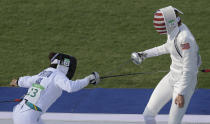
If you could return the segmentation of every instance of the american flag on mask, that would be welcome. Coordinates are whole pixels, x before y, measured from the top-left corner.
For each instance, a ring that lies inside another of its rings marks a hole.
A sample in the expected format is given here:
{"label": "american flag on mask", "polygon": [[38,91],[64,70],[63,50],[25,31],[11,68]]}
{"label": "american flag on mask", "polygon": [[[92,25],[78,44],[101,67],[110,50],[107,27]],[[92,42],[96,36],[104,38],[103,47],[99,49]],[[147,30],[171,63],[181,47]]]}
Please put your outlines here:
{"label": "american flag on mask", "polygon": [[163,14],[162,13],[159,9],[154,15],[153,23],[155,28],[158,33],[162,34],[166,34],[167,32],[165,23]]}
{"label": "american flag on mask", "polygon": [[185,50],[190,48],[190,44],[188,43],[184,43],[186,44],[181,44],[182,51],[183,50]]}

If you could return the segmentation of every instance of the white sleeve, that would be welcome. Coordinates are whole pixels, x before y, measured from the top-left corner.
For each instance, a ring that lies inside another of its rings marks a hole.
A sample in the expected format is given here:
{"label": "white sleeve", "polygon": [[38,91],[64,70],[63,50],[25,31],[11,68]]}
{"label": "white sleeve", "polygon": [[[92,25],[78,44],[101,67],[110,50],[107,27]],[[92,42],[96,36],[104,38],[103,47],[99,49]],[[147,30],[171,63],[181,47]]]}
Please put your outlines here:
{"label": "white sleeve", "polygon": [[169,53],[168,48],[167,50],[167,45],[169,44],[166,43],[160,46],[149,49],[144,51],[145,54],[146,52],[146,58],[154,57],[155,56],[159,56],[160,55]]}
{"label": "white sleeve", "polygon": [[185,39],[187,38],[183,39],[179,45],[181,45],[182,62],[183,64],[183,73],[181,78],[179,82],[178,89],[178,93],[182,95],[183,95],[188,91],[187,89],[192,87],[193,86],[194,86],[197,81],[197,75],[199,63],[198,64],[199,59],[198,50],[197,44],[194,42],[192,42],[192,39]]}
{"label": "white sleeve", "polygon": [[34,77],[35,76],[22,76],[24,77],[20,77],[18,80],[18,86],[27,88],[31,87],[34,82],[35,84]]}
{"label": "white sleeve", "polygon": [[89,84],[89,79],[87,78],[77,80],[73,81],[68,79],[65,75],[61,74],[57,74],[54,79],[56,85],[61,88],[61,89],[66,91],[70,93],[71,92],[75,92],[79,90],[84,88],[85,87]]}

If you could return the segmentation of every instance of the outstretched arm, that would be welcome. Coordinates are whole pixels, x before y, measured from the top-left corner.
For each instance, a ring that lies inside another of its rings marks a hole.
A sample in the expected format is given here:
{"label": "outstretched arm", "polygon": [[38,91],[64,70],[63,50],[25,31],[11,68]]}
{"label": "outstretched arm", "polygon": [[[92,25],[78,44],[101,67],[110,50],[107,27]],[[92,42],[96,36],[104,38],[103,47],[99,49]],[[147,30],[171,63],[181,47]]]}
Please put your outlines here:
{"label": "outstretched arm", "polygon": [[155,47],[144,51],[142,52],[146,54],[146,58],[154,57],[155,56],[159,56],[164,54],[168,54],[169,53],[168,48],[167,50],[168,44],[166,43],[160,46],[156,47]]}
{"label": "outstretched arm", "polygon": [[82,79],[80,79],[73,81],[68,79],[65,75],[59,74],[54,78],[55,84],[62,89],[70,93],[71,92],[75,92],[80,90],[87,86],[89,84],[96,84],[100,82],[100,78],[98,73],[97,72],[93,72],[92,74]]}
{"label": "outstretched arm", "polygon": [[19,87],[17,86],[22,87],[28,88],[31,87],[34,82],[33,77],[34,76],[23,76],[25,77],[21,77],[17,79],[13,79],[10,84],[10,86],[15,87]]}
{"label": "outstretched arm", "polygon": [[170,53],[169,52],[167,48],[168,44],[166,43],[160,46],[149,49],[142,52],[133,52],[131,55],[131,60],[136,64],[141,64],[141,63],[144,59],[156,56],[160,56],[159,55]]}

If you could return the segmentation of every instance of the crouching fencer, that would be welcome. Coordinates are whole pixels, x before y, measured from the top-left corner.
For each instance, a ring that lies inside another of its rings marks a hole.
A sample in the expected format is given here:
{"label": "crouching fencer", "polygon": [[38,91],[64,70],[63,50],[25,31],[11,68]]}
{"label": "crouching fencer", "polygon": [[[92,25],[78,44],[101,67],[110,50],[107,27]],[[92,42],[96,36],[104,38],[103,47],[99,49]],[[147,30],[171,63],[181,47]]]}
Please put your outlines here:
{"label": "crouching fencer", "polygon": [[143,113],[144,119],[146,124],[156,124],[155,117],[163,106],[167,103],[172,99],[172,102],[169,114],[169,118],[168,123],[171,124],[181,124],[181,121],[185,113],[191,98],[194,92],[197,82],[197,77],[198,69],[201,63],[201,59],[198,53],[199,49],[194,37],[186,25],[182,23],[179,14],[183,14],[182,12],[171,6],[169,6],[164,8],[157,10],[154,16],[154,21],[153,19],[154,26],[157,32],[161,34],[167,34],[167,42],[162,45],[144,51],[138,52],[132,52],[131,57],[132,61],[136,64],[141,64],[141,62],[147,58],[158,56],[164,54],[169,54],[172,62],[170,66],[170,71],[158,84],[154,90],[146,107]]}
{"label": "crouching fencer", "polygon": [[21,77],[18,79],[13,79],[11,83],[9,84],[12,86],[17,86],[22,87],[29,88],[27,93],[23,99],[19,104],[14,107],[13,114],[13,120],[14,124],[43,124],[43,121],[41,119],[41,115],[45,113],[50,106],[61,96],[63,90],[68,92],[70,93],[78,91],[83,88],[87,86],[89,84],[96,84],[100,82],[99,74],[96,72],[94,72],[85,78],[73,81],[71,79],[73,76],[76,69],[76,67],[77,61],[75,57],[69,55],[58,53],[50,53],[49,55],[50,63],[50,67],[47,68],[38,74],[33,76],[25,76]]}

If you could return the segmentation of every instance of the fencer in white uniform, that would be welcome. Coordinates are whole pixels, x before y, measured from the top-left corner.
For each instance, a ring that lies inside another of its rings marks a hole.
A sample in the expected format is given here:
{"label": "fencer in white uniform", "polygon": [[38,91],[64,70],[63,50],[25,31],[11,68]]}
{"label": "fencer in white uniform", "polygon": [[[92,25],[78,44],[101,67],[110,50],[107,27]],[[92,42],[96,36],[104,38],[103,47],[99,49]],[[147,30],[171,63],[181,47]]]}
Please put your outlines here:
{"label": "fencer in white uniform", "polygon": [[71,79],[73,76],[76,69],[76,58],[72,56],[64,54],[58,53],[50,53],[49,58],[51,62],[50,67],[44,70],[38,74],[33,76],[26,76],[20,77],[17,81],[16,79],[12,80],[11,85],[14,86],[29,88],[27,93],[23,99],[19,104],[14,107],[13,114],[13,120],[14,124],[43,124],[43,121],[41,119],[41,115],[45,113],[50,106],[61,96],[63,90],[68,92],[70,93],[78,91],[83,88],[87,86],[89,84],[96,84],[100,82],[99,74],[96,72],[94,72],[90,75],[82,79],[77,80],[73,81]]}
{"label": "fencer in white uniform", "polygon": [[169,114],[169,118],[168,123],[171,124],[181,124],[181,121],[185,113],[191,98],[194,92],[197,82],[197,77],[198,69],[201,63],[201,59],[199,53],[198,55],[199,48],[196,42],[194,37],[186,25],[182,23],[179,14],[183,14],[182,12],[171,6],[169,6],[158,10],[154,15],[154,21],[153,19],[154,26],[158,33],[163,34],[167,34],[167,42],[160,46],[154,48],[139,52],[132,52],[131,57],[132,61],[136,64],[141,64],[141,62],[147,58],[158,56],[164,54],[169,54],[172,62],[170,66],[170,71],[158,84],[154,90],[146,107],[143,113],[144,119],[146,124],[156,124],[155,117],[163,106],[167,103],[172,99],[172,102]]}

